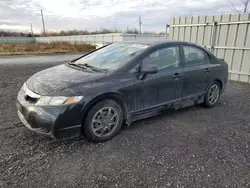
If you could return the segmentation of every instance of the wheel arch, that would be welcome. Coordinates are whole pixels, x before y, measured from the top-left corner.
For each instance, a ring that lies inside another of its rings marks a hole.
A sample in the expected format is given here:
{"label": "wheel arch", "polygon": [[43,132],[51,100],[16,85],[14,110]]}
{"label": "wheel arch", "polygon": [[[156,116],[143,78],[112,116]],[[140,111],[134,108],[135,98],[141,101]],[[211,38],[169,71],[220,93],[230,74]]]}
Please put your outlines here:
{"label": "wheel arch", "polygon": [[214,82],[218,82],[220,84],[221,90],[224,88],[223,83],[221,79],[218,78],[214,80]]}
{"label": "wheel arch", "polygon": [[123,100],[122,99],[122,94],[113,92],[109,92],[111,93],[105,93],[97,96],[92,99],[88,102],[84,108],[81,113],[82,113],[81,120],[83,126],[83,123],[90,109],[99,102],[105,100],[109,99],[113,100],[118,103],[121,107],[123,111],[124,119],[125,122],[127,119],[128,109],[127,111],[127,106]]}

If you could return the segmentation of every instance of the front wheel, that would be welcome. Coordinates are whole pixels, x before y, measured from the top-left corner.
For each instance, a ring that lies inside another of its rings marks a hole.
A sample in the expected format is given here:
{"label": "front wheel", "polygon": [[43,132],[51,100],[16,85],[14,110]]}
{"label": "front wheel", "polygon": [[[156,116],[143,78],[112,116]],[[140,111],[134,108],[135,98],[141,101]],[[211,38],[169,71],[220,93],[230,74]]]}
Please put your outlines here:
{"label": "front wheel", "polygon": [[221,92],[221,87],[219,83],[218,82],[214,82],[209,88],[205,95],[204,100],[204,106],[208,108],[214,107],[217,103],[219,99]]}
{"label": "front wheel", "polygon": [[112,138],[118,133],[121,128],[123,121],[123,113],[122,109],[118,103],[113,100],[106,100],[99,102],[91,108],[84,122],[83,129],[84,135],[90,140],[97,142],[102,142],[108,140]]}

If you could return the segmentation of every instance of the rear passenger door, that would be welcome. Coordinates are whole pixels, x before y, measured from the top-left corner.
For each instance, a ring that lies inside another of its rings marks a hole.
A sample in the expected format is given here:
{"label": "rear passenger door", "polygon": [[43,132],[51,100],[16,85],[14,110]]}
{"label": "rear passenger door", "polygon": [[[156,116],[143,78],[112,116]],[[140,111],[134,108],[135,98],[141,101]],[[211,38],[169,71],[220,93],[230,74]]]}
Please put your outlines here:
{"label": "rear passenger door", "polygon": [[204,94],[207,88],[209,83],[208,76],[210,69],[208,68],[209,66],[209,57],[207,53],[203,50],[197,47],[189,45],[183,45],[182,48],[182,55],[184,63],[183,72],[184,70],[185,77],[183,87],[183,101],[195,100]]}

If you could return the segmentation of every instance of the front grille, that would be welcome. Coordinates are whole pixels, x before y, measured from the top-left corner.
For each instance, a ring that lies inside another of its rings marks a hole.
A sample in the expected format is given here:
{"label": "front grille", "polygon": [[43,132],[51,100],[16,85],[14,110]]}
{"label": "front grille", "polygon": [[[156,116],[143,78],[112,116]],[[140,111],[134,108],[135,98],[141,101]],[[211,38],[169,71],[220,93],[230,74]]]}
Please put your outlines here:
{"label": "front grille", "polygon": [[27,95],[26,94],[25,99],[26,101],[30,103],[36,103],[38,100],[38,98],[33,98]]}

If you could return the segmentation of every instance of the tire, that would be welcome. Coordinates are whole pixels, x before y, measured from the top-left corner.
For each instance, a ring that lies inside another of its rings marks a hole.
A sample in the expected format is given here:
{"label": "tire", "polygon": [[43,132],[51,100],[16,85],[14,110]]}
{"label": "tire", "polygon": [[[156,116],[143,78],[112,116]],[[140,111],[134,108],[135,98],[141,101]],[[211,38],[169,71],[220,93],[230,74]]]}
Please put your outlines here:
{"label": "tire", "polygon": [[221,85],[216,81],[212,84],[211,84],[205,95],[204,99],[204,103],[203,104],[206,108],[210,108],[214,107],[217,103],[220,97],[221,91]]}
{"label": "tire", "polygon": [[118,103],[113,100],[108,99],[110,100],[105,100],[101,101],[94,105],[88,113],[84,121],[83,128],[83,133],[86,137],[88,139],[95,142],[103,142],[108,140],[114,137],[120,130],[122,126],[123,122],[123,111],[121,107]]}

